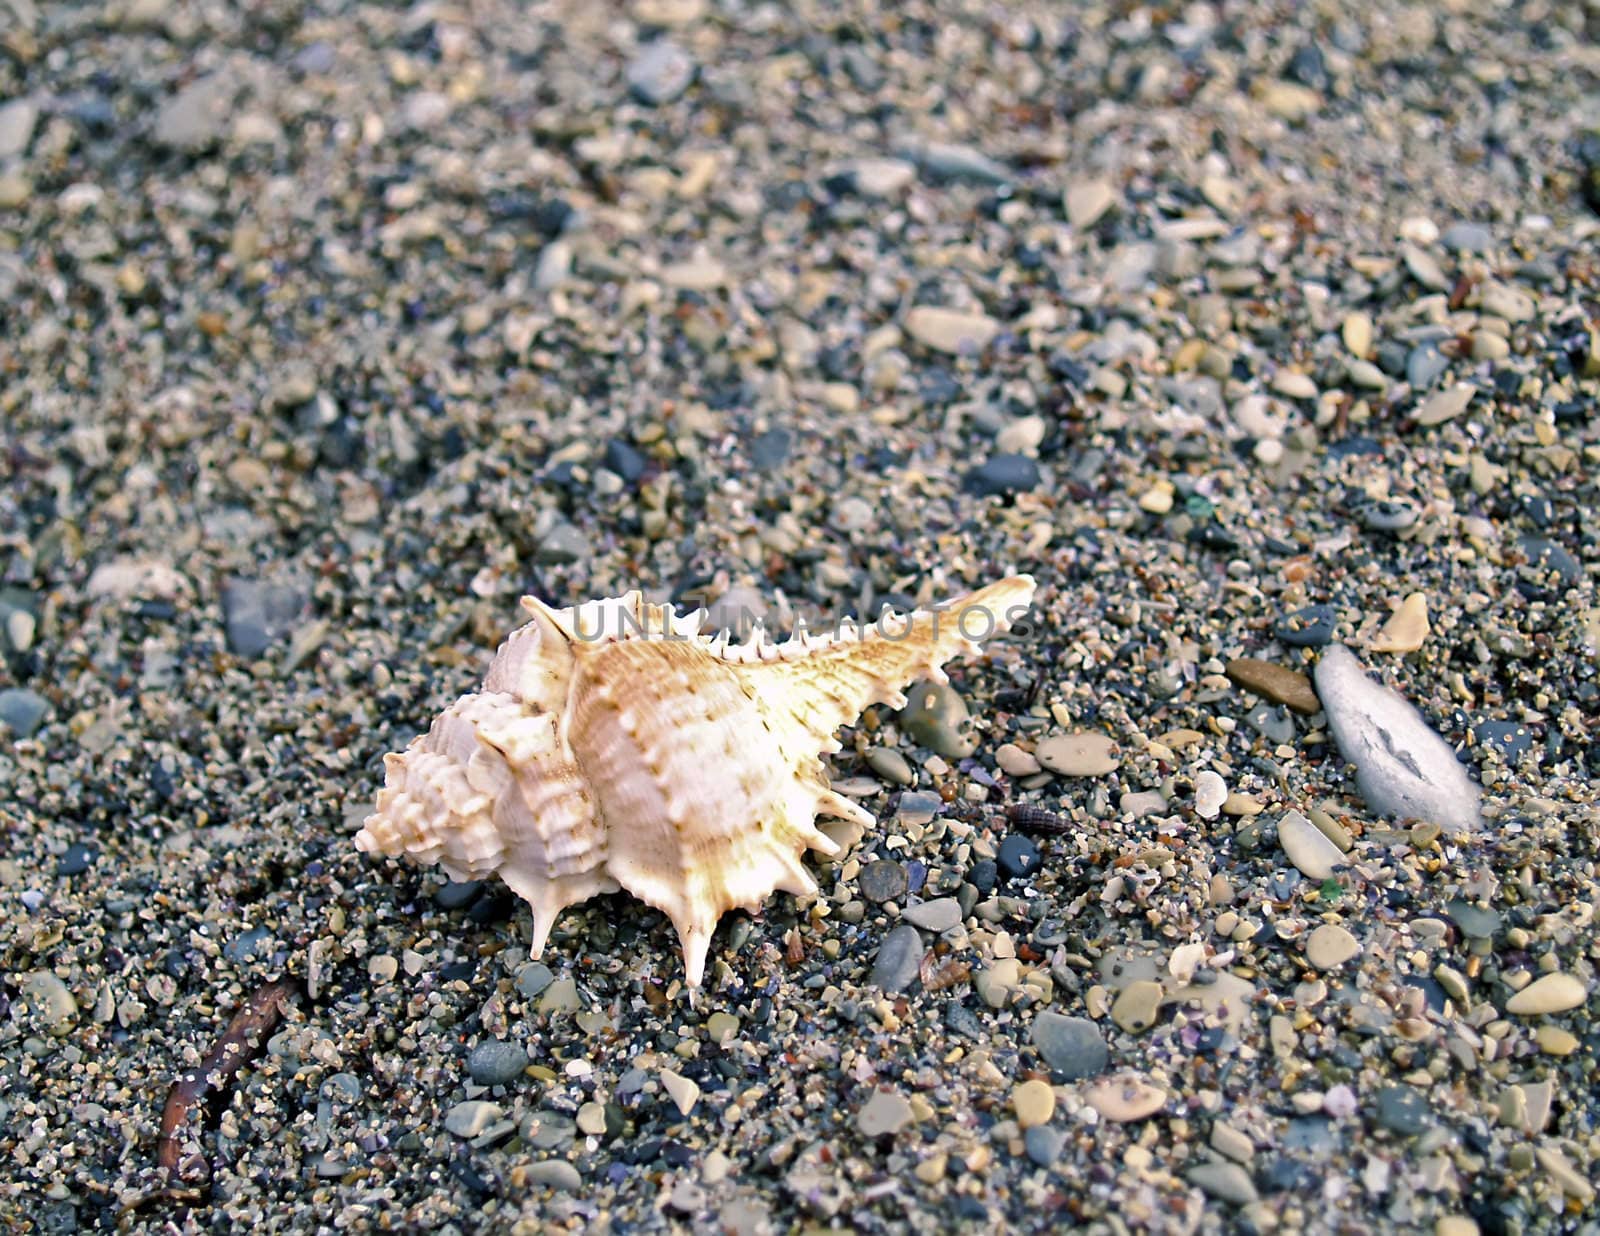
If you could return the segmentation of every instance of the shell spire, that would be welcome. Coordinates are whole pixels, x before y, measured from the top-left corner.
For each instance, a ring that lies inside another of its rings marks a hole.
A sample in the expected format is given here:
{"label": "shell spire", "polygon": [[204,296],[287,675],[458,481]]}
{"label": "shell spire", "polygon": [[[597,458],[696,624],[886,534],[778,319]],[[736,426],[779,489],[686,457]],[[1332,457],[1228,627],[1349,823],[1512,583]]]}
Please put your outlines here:
{"label": "shell spire", "polygon": [[839,748],[834,732],[874,702],[904,707],[903,689],[922,676],[943,680],[942,664],[1012,625],[1030,605],[1035,581],[1019,574],[936,608],[773,643],[758,629],[743,644],[701,635],[702,610],[682,617],[634,592],[559,610],[524,597],[531,620],[500,645],[481,689],[452,703],[403,753],[385,756],[386,783],[355,841],[358,850],[438,864],[455,880],[498,876],[530,904],[535,925],[530,955],[539,956],[560,910],[597,894],[624,890],[664,912],[680,936],[688,984],[700,985],[712,936],[722,914],[738,906],[754,912],[774,890],[814,897],[818,885],[800,861],[807,849],[833,855],[838,847],[814,825],[819,813],[871,825],[873,816],[830,789],[820,755]]}

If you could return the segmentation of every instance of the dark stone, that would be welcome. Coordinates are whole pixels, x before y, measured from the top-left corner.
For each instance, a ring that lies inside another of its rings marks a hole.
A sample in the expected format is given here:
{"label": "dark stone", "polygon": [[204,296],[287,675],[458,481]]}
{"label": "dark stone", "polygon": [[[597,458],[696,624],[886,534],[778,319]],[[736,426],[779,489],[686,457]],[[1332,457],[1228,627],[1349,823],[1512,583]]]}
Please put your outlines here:
{"label": "dark stone", "polygon": [[1566,586],[1574,587],[1582,582],[1584,571],[1578,561],[1562,546],[1545,538],[1528,535],[1518,537],[1518,547],[1527,558],[1532,567],[1542,574],[1553,571]]}
{"label": "dark stone", "polygon": [[70,845],[59,861],[56,871],[57,876],[68,877],[80,874],[88,870],[95,860],[97,853],[93,848],[82,843],[75,843]]}
{"label": "dark stone", "polygon": [[1316,42],[1308,42],[1299,48],[1291,58],[1284,72],[1286,78],[1316,90],[1325,89],[1329,81],[1323,56]]}
{"label": "dark stone", "polygon": [[908,877],[903,865],[892,860],[881,859],[869,863],[861,869],[858,879],[858,887],[861,894],[868,901],[879,903],[895,900],[904,896],[908,890]]}
{"label": "dark stone", "polygon": [[1040,482],[1039,468],[1033,460],[1019,454],[1001,453],[992,456],[984,463],[968,472],[962,485],[965,492],[981,497],[990,496],[1004,496],[1034,489]]}
{"label": "dark stone", "polygon": [[476,971],[476,962],[472,960],[464,960],[443,965],[438,972],[441,980],[446,982],[459,981],[466,982],[472,979]]}
{"label": "dark stone", "polygon": [[37,732],[49,711],[49,703],[41,696],[28,688],[8,688],[0,691],[0,726],[6,727],[19,739],[30,737]]}
{"label": "dark stone", "polygon": [[1010,834],[1002,841],[998,853],[998,866],[1008,877],[1015,878],[1030,876],[1037,871],[1040,861],[1040,853],[1037,844],[1030,838],[1021,834]]}
{"label": "dark stone", "polygon": [[434,902],[440,909],[451,910],[465,908],[477,899],[484,886],[483,881],[474,881],[456,882],[452,881],[441,887],[434,896]]}
{"label": "dark stone", "polygon": [[469,1054],[467,1061],[468,1072],[475,1083],[485,1086],[507,1085],[521,1077],[529,1062],[529,1058],[522,1046],[494,1039],[487,1039],[478,1043]]}
{"label": "dark stone", "polygon": [[1045,1011],[1036,1016],[1031,1032],[1032,1042],[1047,1065],[1065,1080],[1076,1080],[1097,1075],[1105,1069],[1109,1060],[1109,1050],[1099,1027],[1090,1019]]}
{"label": "dark stone", "polygon": [[950,1031],[976,1042],[983,1042],[986,1038],[982,1025],[976,1014],[958,999],[953,999],[947,1003],[945,1010],[945,1022]]}
{"label": "dark stone", "polygon": [[1493,910],[1477,906],[1457,897],[1446,904],[1445,911],[1450,920],[1460,929],[1464,936],[1470,939],[1492,939],[1503,927],[1503,915]]}
{"label": "dark stone", "polygon": [[235,654],[246,659],[255,659],[295,627],[306,607],[308,597],[300,586],[286,586],[248,578],[231,578],[223,582],[221,596],[228,644]]}
{"label": "dark stone", "polygon": [[1363,503],[1356,512],[1362,525],[1370,530],[1389,532],[1401,531],[1413,525],[1419,517],[1419,512],[1414,504],[1401,500],[1382,500]]}
{"label": "dark stone", "polygon": [[647,463],[646,457],[631,444],[621,439],[613,438],[607,444],[604,455],[604,465],[630,485],[636,483],[642,476],[646,469]]}
{"label": "dark stone", "polygon": [[1066,1131],[1047,1125],[1037,1125],[1027,1129],[1024,1135],[1024,1144],[1026,1153],[1029,1159],[1038,1166],[1048,1168],[1055,1164],[1059,1159],[1067,1137]]}
{"label": "dark stone", "polygon": [[921,961],[925,951],[921,935],[915,927],[908,924],[896,928],[887,934],[879,948],[869,982],[888,993],[893,994],[905,991],[917,980]]}
{"label": "dark stone", "polygon": [[974,863],[968,874],[967,878],[979,893],[986,896],[994,890],[998,876],[998,868],[996,862],[990,859],[982,859]]}
{"label": "dark stone", "polygon": [[1331,1118],[1321,1115],[1308,1115],[1289,1120],[1283,1136],[1283,1148],[1289,1150],[1303,1150],[1318,1154],[1326,1154],[1334,1150],[1337,1140]]}
{"label": "dark stone", "polygon": [[1292,647],[1322,647],[1331,642],[1337,617],[1332,606],[1319,604],[1302,608],[1280,618],[1275,625],[1274,632],[1279,640]]}
{"label": "dark stone", "polygon": [[1429,1128],[1433,1122],[1431,1109],[1423,1094],[1411,1086],[1397,1084],[1384,1087],[1376,1097],[1374,1117],[1379,1126],[1406,1137],[1415,1136]]}
{"label": "dark stone", "polygon": [[1527,727],[1519,723],[1502,721],[1485,721],[1477,724],[1473,730],[1475,742],[1479,747],[1496,752],[1500,758],[1509,764],[1514,764],[1533,747],[1533,735]]}
{"label": "dark stone", "polygon": [[258,927],[247,930],[229,942],[224,948],[224,955],[227,960],[237,963],[245,962],[256,956],[265,955],[270,949],[272,941],[272,934],[268,929]]}

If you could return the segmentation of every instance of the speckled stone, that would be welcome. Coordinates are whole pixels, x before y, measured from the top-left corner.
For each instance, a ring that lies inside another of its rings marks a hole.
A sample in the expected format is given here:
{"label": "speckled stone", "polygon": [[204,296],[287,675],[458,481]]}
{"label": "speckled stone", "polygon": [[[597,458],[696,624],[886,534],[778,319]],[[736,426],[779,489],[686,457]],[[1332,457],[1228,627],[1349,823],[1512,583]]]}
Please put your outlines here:
{"label": "speckled stone", "polygon": [[473,1081],[480,1085],[489,1086],[507,1085],[521,1076],[529,1061],[526,1051],[519,1045],[495,1039],[487,1039],[477,1044],[468,1055],[467,1066]]}

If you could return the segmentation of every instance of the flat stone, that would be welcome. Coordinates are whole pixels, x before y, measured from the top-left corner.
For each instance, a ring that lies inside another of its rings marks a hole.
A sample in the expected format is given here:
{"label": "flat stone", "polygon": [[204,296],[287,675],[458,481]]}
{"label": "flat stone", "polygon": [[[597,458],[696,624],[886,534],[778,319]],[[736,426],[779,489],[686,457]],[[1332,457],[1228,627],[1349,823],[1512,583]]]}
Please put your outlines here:
{"label": "flat stone", "polygon": [[299,584],[274,583],[257,579],[235,577],[224,581],[220,590],[228,644],[235,654],[246,659],[256,659],[296,627],[310,599],[307,590]]}
{"label": "flat stone", "polygon": [[1506,1003],[1506,1012],[1520,1016],[1532,1016],[1569,1011],[1584,1006],[1589,993],[1581,980],[1565,972],[1554,972],[1540,977],[1512,996]]}
{"label": "flat stone", "polygon": [[1069,224],[1076,230],[1083,230],[1093,226],[1116,202],[1116,193],[1111,181],[1101,178],[1072,183],[1065,192],[1063,203]]}
{"label": "flat stone", "polygon": [[0,691],[0,725],[10,730],[13,736],[19,739],[30,738],[39,730],[50,710],[50,703],[43,697],[29,688],[7,688]]}
{"label": "flat stone", "polygon": [[1341,325],[1341,337],[1347,351],[1355,358],[1362,359],[1370,355],[1375,334],[1373,320],[1370,315],[1362,311],[1355,311],[1346,315]]}
{"label": "flat stone", "polygon": [[701,1096],[701,1088],[695,1081],[672,1070],[661,1070],[660,1077],[663,1087],[680,1114],[686,1117],[693,1111]]}
{"label": "flat stone", "polygon": [[1151,980],[1140,980],[1128,984],[1118,994],[1111,1011],[1112,1020],[1122,1029],[1130,1033],[1140,1033],[1151,1028],[1156,1022],[1164,993],[1161,983]]}
{"label": "flat stone", "polygon": [[1032,838],[1019,833],[1011,833],[1003,839],[997,854],[999,870],[1012,879],[1029,877],[1037,872],[1041,859],[1039,848]]}
{"label": "flat stone", "polygon": [[1310,935],[1305,946],[1306,958],[1319,970],[1333,969],[1360,955],[1362,946],[1352,933],[1338,924],[1321,924]]}
{"label": "flat stone", "polygon": [[668,39],[657,39],[641,49],[627,67],[626,74],[627,85],[634,98],[650,106],[660,106],[673,102],[684,94],[694,79],[696,69],[693,58],[676,43]]}
{"label": "flat stone", "polygon": [[1069,1081],[1093,1076],[1103,1071],[1109,1061],[1109,1050],[1102,1033],[1094,1022],[1086,1018],[1045,1011],[1035,1018],[1031,1032],[1032,1042],[1046,1063],[1053,1071]]}
{"label": "flat stone", "polygon": [[1000,958],[985,966],[975,977],[974,986],[978,995],[989,1007],[997,1009],[1004,1008],[1019,985],[1021,977],[1020,964],[1016,958]]}
{"label": "flat stone", "polygon": [[77,1019],[78,1003],[63,980],[49,970],[37,970],[23,978],[18,995],[18,1001],[33,1011],[42,1025],[53,1034],[64,1034]]}
{"label": "flat stone", "polygon": [[963,491],[981,497],[994,496],[1001,497],[1034,490],[1040,483],[1041,476],[1037,463],[1026,455],[1002,452],[991,456],[983,463],[967,472],[963,479]]}
{"label": "flat stone", "polygon": [[1465,411],[1477,393],[1474,387],[1463,383],[1431,395],[1417,408],[1415,419],[1420,426],[1434,426],[1453,419]]}
{"label": "flat stone", "polygon": [[478,1043],[468,1055],[467,1063],[468,1071],[474,1082],[484,1086],[506,1085],[522,1076],[529,1062],[526,1051],[519,1045],[495,1039],[487,1039]]}
{"label": "flat stone", "polygon": [[531,962],[525,964],[518,969],[515,979],[515,985],[519,994],[526,999],[534,999],[553,983],[554,976],[549,967],[541,962]]}
{"label": "flat stone", "polygon": [[1500,913],[1491,909],[1475,905],[1463,898],[1455,898],[1446,904],[1445,911],[1449,918],[1468,939],[1492,939],[1502,928],[1504,920]]}
{"label": "flat stone", "polygon": [[1215,1150],[1230,1159],[1242,1164],[1249,1164],[1254,1158],[1255,1146],[1250,1137],[1223,1121],[1218,1121],[1213,1124],[1209,1145]]}
{"label": "flat stone", "polygon": [[1165,1106],[1167,1099],[1166,1091],[1137,1075],[1128,1074],[1091,1085],[1084,1092],[1085,1101],[1105,1119],[1120,1123],[1139,1121],[1153,1116]]}
{"label": "flat stone", "polygon": [[1195,810],[1204,819],[1215,819],[1220,812],[1229,795],[1226,783],[1220,775],[1213,770],[1206,769],[1196,774],[1194,784]]}
{"label": "flat stone", "polygon": [[1021,1128],[1026,1129],[1046,1124],[1052,1117],[1055,1106],[1055,1095],[1050,1085],[1042,1080],[1031,1079],[1016,1086],[1012,1093],[1012,1103],[1018,1124]]}
{"label": "flat stone", "polygon": [[882,199],[896,197],[916,178],[917,170],[914,164],[906,160],[894,158],[864,158],[853,161],[845,174],[853,191],[863,197]]}
{"label": "flat stone", "polygon": [[1120,765],[1120,754],[1116,741],[1108,735],[1094,732],[1079,731],[1045,738],[1038,743],[1035,753],[1037,759],[1045,769],[1062,776],[1101,776],[1115,771]]}
{"label": "flat stone", "polygon": [[1419,712],[1401,694],[1368,678],[1354,654],[1337,643],[1324,651],[1315,671],[1316,686],[1340,753],[1357,768],[1357,785],[1369,808],[1381,815],[1429,821],[1452,833],[1475,831],[1481,822],[1481,791],[1458,762],[1453,748],[1434,732]]}
{"label": "flat stone", "polygon": [[564,1192],[578,1192],[583,1186],[582,1176],[574,1166],[562,1160],[550,1159],[529,1164],[520,1169],[521,1179],[526,1186],[545,1187]]}
{"label": "flat stone", "polygon": [[1374,1116],[1379,1126],[1404,1136],[1417,1136],[1433,1124],[1432,1113],[1425,1096],[1415,1088],[1405,1085],[1389,1085],[1379,1091],[1376,1097]]}
{"label": "flat stone", "polygon": [[1033,753],[1026,751],[1012,743],[1006,743],[995,749],[995,760],[998,767],[1009,776],[1018,778],[1035,775],[1042,770],[1042,766]]}
{"label": "flat stone", "polygon": [[152,128],[152,138],[158,144],[187,153],[199,153],[217,142],[223,134],[238,93],[238,80],[231,74],[215,73],[197,79],[185,86],[158,110]]}
{"label": "flat stone", "polygon": [[501,1118],[505,1110],[497,1103],[481,1100],[469,1100],[453,1105],[446,1114],[444,1123],[447,1131],[460,1138],[467,1139],[475,1137]]}
{"label": "flat stone", "polygon": [[982,352],[1001,330],[1001,323],[985,314],[965,312],[933,306],[916,306],[905,315],[904,329],[910,337],[932,350],[955,355]]}
{"label": "flat stone", "polygon": [[1536,311],[1535,301],[1526,293],[1500,282],[1491,281],[1481,286],[1479,300],[1480,312],[1498,317],[1510,322],[1522,322],[1532,320]]}
{"label": "flat stone", "polygon": [[880,947],[871,973],[870,982],[887,993],[893,994],[906,991],[918,979],[920,965],[925,949],[922,938],[916,927],[907,924],[895,928],[886,935]]}
{"label": "flat stone", "polygon": [[934,932],[948,931],[960,924],[964,917],[958,900],[953,897],[945,897],[906,907],[902,912],[902,918],[917,927]]}
{"label": "flat stone", "polygon": [[893,1136],[913,1121],[914,1113],[908,1099],[895,1092],[877,1090],[856,1114],[856,1124],[859,1132],[866,1137]]}
{"label": "flat stone", "polygon": [[1287,706],[1308,716],[1321,710],[1321,704],[1308,676],[1300,672],[1272,662],[1255,658],[1237,658],[1228,662],[1225,668],[1226,675],[1233,683],[1275,702]]}
{"label": "flat stone", "polygon": [[575,979],[569,976],[553,981],[539,999],[537,1008],[540,1013],[574,1012],[583,1007],[578,994]]}
{"label": "flat stone", "polygon": [[867,864],[862,868],[858,878],[858,891],[865,900],[875,903],[894,901],[904,896],[908,888],[908,879],[904,865],[893,860],[881,859]]}
{"label": "flat stone", "polygon": [[1390,653],[1407,653],[1421,648],[1430,632],[1426,595],[1420,592],[1413,592],[1406,597],[1374,637],[1371,646],[1372,651]]}
{"label": "flat stone", "polygon": [[34,132],[39,112],[38,106],[32,99],[24,97],[14,99],[0,106],[0,160],[10,159],[25,153]]}
{"label": "flat stone", "polygon": [[1244,1206],[1259,1200],[1259,1195],[1248,1173],[1236,1163],[1226,1162],[1199,1163],[1185,1172],[1185,1179],[1200,1189],[1209,1196],[1236,1206]]}
{"label": "flat stone", "polygon": [[1344,862],[1344,856],[1335,844],[1302,814],[1294,810],[1285,813],[1278,823],[1279,843],[1291,863],[1307,878],[1319,881],[1331,878],[1336,867]]}

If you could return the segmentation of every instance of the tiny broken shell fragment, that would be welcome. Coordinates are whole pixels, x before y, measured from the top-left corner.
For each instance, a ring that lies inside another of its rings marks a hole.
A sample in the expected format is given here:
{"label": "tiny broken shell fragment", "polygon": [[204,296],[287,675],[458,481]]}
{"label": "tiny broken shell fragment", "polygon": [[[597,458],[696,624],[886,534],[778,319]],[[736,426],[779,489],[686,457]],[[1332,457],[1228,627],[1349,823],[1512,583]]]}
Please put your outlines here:
{"label": "tiny broken shell fragment", "polygon": [[814,823],[819,814],[872,825],[871,813],[831,790],[820,756],[840,750],[834,733],[872,704],[905,707],[904,688],[923,676],[944,682],[943,663],[1013,625],[1031,603],[1035,581],[1019,574],[939,607],[771,642],[759,628],[741,645],[699,634],[703,610],[681,617],[633,592],[556,611],[530,596],[522,601],[532,620],[509,636],[495,654],[482,687],[452,704],[403,752],[385,756],[386,782],[354,842],[361,851],[437,864],[454,880],[498,876],[533,908],[532,956],[539,956],[560,911],[597,894],[624,890],[666,913],[680,937],[689,985],[700,985],[713,930],[724,912],[739,906],[754,912],[774,890],[812,897],[818,886],[799,860],[808,848],[833,856],[839,849]]}

